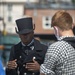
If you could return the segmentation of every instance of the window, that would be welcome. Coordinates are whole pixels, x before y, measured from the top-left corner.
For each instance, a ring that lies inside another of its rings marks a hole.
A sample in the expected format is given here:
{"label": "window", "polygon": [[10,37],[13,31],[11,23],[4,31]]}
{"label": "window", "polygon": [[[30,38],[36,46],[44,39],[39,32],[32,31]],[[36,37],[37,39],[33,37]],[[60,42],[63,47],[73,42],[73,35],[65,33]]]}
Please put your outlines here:
{"label": "window", "polygon": [[8,4],[8,22],[12,22],[12,14],[11,16],[12,10],[12,4]]}
{"label": "window", "polygon": [[42,23],[43,28],[46,29],[51,29],[51,16],[43,16]]}
{"label": "window", "polygon": [[8,4],[8,11],[12,11],[12,4]]}
{"label": "window", "polygon": [[10,16],[8,16],[8,21],[11,22],[12,21],[12,17]]}

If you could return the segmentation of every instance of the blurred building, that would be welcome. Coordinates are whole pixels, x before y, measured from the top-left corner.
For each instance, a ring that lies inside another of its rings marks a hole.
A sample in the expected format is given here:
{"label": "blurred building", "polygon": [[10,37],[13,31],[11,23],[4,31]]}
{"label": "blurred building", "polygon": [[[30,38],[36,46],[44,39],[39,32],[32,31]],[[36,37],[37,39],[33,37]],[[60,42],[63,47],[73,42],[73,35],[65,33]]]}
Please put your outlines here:
{"label": "blurred building", "polygon": [[51,19],[54,13],[58,10],[63,10],[63,9],[68,11],[72,16],[74,20],[75,23],[75,14],[74,16],[75,10],[75,0],[0,0],[0,17],[4,18],[3,19],[1,23],[0,21],[0,30],[4,32],[5,36],[7,33],[11,33],[15,34],[15,26],[16,28],[15,21],[16,19],[26,15],[29,15],[33,17],[36,28],[35,31],[35,35],[37,36],[41,36],[39,37],[48,39],[50,38],[55,39],[53,29],[51,26]]}
{"label": "blurred building", "polygon": [[0,30],[6,29],[5,30],[9,33],[15,33],[15,20],[18,18],[22,17],[24,14],[24,8],[25,2],[33,2],[31,3],[36,2],[38,1],[36,0],[0,0],[0,17],[4,18],[3,19],[3,24],[1,21],[0,26]]}
{"label": "blurred building", "polygon": [[51,19],[54,14],[57,10],[63,10],[63,9],[67,11],[72,15],[74,22],[75,24],[75,14],[74,16],[75,12],[75,0],[65,0],[67,1],[63,0],[0,0],[0,17],[4,18],[2,19],[4,20],[0,21],[0,30],[3,31],[4,35],[6,35],[8,33],[15,34],[15,28],[16,26],[15,21],[16,19],[26,15],[29,15],[33,17],[36,28],[35,29],[35,35],[36,37],[40,37],[42,39],[56,40],[55,36],[54,35],[53,28],[51,26]]}
{"label": "blurred building", "polygon": [[73,1],[75,0],[65,0],[67,1],[63,0],[0,0],[0,17],[4,18],[3,19],[2,23],[1,21],[0,24],[0,30],[4,31],[2,30],[4,30],[9,33],[15,33],[15,25],[16,27],[15,22],[16,19],[21,17],[25,15],[29,15],[33,17],[36,27],[35,34],[46,34],[50,35],[49,34],[53,35],[53,29],[51,27],[51,18],[56,11],[59,10],[65,9],[66,10],[72,14],[73,18],[75,18],[74,14],[75,12],[74,8],[75,9],[74,3]]}
{"label": "blurred building", "polygon": [[67,1],[63,0],[40,0],[39,2],[35,3],[25,3],[24,9],[24,13],[25,15],[29,15],[33,17],[35,24],[36,28],[35,31],[35,35],[41,37],[39,38],[48,39],[54,40],[53,39],[55,40],[56,38],[54,36],[53,28],[51,26],[51,19],[55,12],[59,10],[65,10],[69,12],[73,18],[75,24],[75,6],[73,2],[71,1],[73,0],[65,0]]}

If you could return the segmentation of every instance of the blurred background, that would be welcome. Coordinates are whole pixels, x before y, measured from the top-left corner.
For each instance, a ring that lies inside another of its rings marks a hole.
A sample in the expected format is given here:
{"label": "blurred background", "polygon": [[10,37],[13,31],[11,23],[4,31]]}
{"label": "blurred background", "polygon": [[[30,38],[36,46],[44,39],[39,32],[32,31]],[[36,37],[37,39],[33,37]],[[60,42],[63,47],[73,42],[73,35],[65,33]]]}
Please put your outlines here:
{"label": "blurred background", "polygon": [[54,35],[53,28],[51,26],[51,19],[55,12],[59,10],[65,10],[69,12],[73,18],[74,26],[75,24],[75,0],[0,0],[0,47],[1,45],[0,52],[1,58],[4,65],[5,67],[6,65],[6,64],[9,58],[10,50],[11,46],[19,42],[20,40],[18,36],[15,32],[15,26],[16,28],[15,20],[23,16],[28,15],[32,16],[34,20],[35,26],[36,27],[35,30],[35,38],[41,41],[41,43],[43,43],[47,45],[48,45],[56,41],[56,37]]}

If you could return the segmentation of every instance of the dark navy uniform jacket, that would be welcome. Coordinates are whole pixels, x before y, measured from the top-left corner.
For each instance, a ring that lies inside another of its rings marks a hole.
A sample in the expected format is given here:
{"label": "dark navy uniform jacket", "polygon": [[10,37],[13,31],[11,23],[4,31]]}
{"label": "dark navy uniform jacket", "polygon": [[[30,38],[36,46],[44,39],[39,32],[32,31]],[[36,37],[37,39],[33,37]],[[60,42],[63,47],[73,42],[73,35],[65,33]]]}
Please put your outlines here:
{"label": "dark navy uniform jacket", "polygon": [[[47,50],[48,47],[46,45],[42,44],[37,40],[34,39],[34,43],[33,41],[31,48],[32,46],[32,50],[30,47],[26,48],[25,46],[25,48],[23,47],[21,42],[20,42],[12,47],[10,54],[10,56],[9,60],[12,60],[17,59],[17,61],[18,67],[16,69],[12,70],[6,69],[6,75],[39,75],[39,71],[34,72],[36,71],[31,72],[33,71],[27,71],[29,70],[25,69],[25,64],[28,62],[32,62],[33,57],[35,57],[35,60],[41,65],[44,61],[45,54]],[[34,47],[34,48],[33,49],[33,47]]]}

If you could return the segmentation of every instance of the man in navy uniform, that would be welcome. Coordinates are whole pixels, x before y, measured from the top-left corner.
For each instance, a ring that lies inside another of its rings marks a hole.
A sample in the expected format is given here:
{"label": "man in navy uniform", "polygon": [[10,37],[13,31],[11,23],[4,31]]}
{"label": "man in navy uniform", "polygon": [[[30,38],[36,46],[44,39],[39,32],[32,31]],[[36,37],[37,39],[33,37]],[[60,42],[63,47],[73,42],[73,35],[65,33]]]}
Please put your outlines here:
{"label": "man in navy uniform", "polygon": [[32,17],[26,17],[18,19],[17,18],[16,22],[18,29],[18,31],[16,27],[16,30],[17,34],[18,33],[21,40],[22,41],[12,47],[11,49],[9,61],[7,65],[6,74],[7,75],[39,75],[40,64],[41,65],[43,63],[46,51],[47,51],[47,46],[43,44],[41,44],[38,40],[34,39],[34,31],[35,27],[32,20]]}

